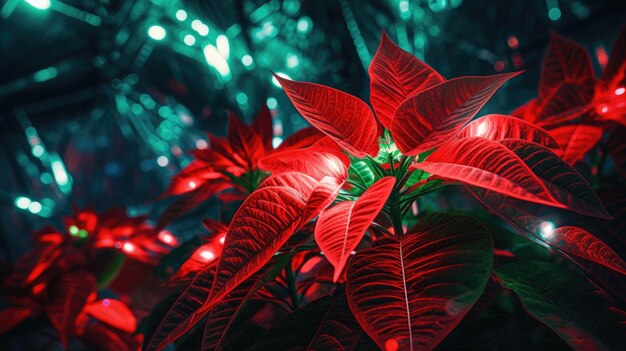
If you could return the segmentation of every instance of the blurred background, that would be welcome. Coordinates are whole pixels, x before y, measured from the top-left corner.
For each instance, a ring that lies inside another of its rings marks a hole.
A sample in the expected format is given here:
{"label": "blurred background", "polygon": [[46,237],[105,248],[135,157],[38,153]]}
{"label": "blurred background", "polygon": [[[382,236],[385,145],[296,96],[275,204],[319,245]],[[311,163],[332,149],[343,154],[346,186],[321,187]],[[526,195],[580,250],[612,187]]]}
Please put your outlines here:
{"label": "blurred background", "polygon": [[607,59],[607,52],[626,16],[626,1],[572,0],[366,0],[233,0],[227,1],[175,0],[0,0],[0,261],[11,263],[30,247],[30,232],[46,224],[56,224],[76,206],[104,210],[113,206],[129,208],[130,214],[146,213],[154,216],[163,206],[155,200],[165,188],[170,177],[190,161],[189,149],[208,147],[205,132],[225,134],[226,110],[233,111],[249,121],[261,105],[266,104],[274,115],[275,144],[305,124],[272,77],[271,71],[298,80],[311,81],[336,87],[368,100],[368,67],[377,47],[383,30],[404,49],[415,54],[447,78],[465,75],[483,75],[516,70],[527,70],[496,94],[482,112],[507,113],[536,94],[541,61],[551,30],[583,44],[590,52],[598,72]]}

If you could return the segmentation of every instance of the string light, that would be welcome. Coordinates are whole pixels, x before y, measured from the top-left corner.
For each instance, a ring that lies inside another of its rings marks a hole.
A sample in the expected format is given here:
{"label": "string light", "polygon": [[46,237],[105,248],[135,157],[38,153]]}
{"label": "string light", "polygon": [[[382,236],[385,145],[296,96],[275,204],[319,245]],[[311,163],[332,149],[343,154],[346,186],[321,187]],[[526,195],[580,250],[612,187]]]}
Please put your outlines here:
{"label": "string light", "polygon": [[194,36],[190,34],[186,34],[183,40],[183,41],[186,45],[191,46],[195,44],[196,40]]}
{"label": "string light", "polygon": [[176,13],[175,15],[176,17],[179,21],[183,21],[187,19],[187,12],[185,10],[181,9],[179,9]]}
{"label": "string light", "polygon": [[555,227],[554,223],[547,221],[545,221],[540,224],[539,228],[541,236],[546,240],[550,240],[552,238]]}
{"label": "string light", "polygon": [[33,7],[40,10],[44,10],[49,9],[51,5],[51,1],[49,0],[26,0],[24,1]]}
{"label": "string light", "polygon": [[158,41],[162,40],[166,37],[167,33],[165,29],[161,26],[157,25],[154,25],[148,28],[148,35],[153,39]]}
{"label": "string light", "polygon": [[201,258],[208,262],[208,261],[212,261],[216,257],[214,252],[210,250],[206,249],[200,252],[199,255]]}

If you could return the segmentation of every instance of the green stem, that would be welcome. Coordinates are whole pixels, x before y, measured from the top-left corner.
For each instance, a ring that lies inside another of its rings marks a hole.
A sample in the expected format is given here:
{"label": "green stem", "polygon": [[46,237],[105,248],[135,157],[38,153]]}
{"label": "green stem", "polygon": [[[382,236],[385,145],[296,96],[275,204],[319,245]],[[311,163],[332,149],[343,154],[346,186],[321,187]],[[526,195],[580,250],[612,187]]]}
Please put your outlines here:
{"label": "green stem", "polygon": [[125,256],[121,254],[116,252],[112,252],[112,256],[109,258],[110,260],[103,271],[98,275],[97,279],[97,283],[98,287],[102,288],[106,287],[117,277],[120,270],[125,261]]}
{"label": "green stem", "polygon": [[397,205],[392,205],[390,214],[394,229],[394,232],[396,236],[401,237],[404,235],[404,232],[402,220],[402,213],[401,208]]}
{"label": "green stem", "polygon": [[289,292],[292,303],[294,309],[298,309],[300,305],[296,282],[296,278],[290,261],[286,266],[285,271],[286,269],[286,275],[288,287]]}

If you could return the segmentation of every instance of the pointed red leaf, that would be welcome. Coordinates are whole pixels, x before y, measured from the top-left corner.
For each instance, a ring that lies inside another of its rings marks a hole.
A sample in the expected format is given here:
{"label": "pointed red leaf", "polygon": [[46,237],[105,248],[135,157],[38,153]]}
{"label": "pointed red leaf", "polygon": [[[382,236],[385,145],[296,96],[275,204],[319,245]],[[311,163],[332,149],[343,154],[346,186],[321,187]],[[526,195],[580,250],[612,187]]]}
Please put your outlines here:
{"label": "pointed red leaf", "polygon": [[388,36],[383,32],[380,45],[369,67],[370,85],[370,101],[378,119],[387,129],[391,129],[393,115],[398,106],[410,96],[443,82],[445,79],[429,66],[411,54],[403,50],[390,40]]}
{"label": "pointed red leaf", "polygon": [[466,186],[467,190],[488,209],[493,213],[512,226],[518,232],[530,240],[541,245],[546,246],[542,237],[540,225],[542,221],[538,218],[527,213],[518,205],[519,200],[514,199],[493,191],[473,186]]}
{"label": "pointed red leaf", "polygon": [[349,258],[351,253],[357,246],[374,219],[384,206],[395,184],[395,177],[385,177],[374,184],[355,201],[345,201],[321,212],[315,228],[315,240],[329,262],[334,266],[335,270],[333,281],[336,282]]}
{"label": "pointed red leaf", "polygon": [[164,228],[173,221],[199,205],[213,196],[232,187],[233,185],[223,179],[209,180],[202,184],[194,190],[183,195],[171,204],[159,217],[157,228],[160,229]]}
{"label": "pointed red leaf", "polygon": [[425,161],[412,165],[412,168],[416,168],[437,176],[492,190],[513,197],[528,201],[555,206],[559,206],[551,196],[543,183],[517,155],[498,142],[478,137],[470,137],[447,142],[432,153]]}
{"label": "pointed red leaf", "polygon": [[256,117],[253,122],[251,127],[257,134],[260,138],[263,144],[266,151],[269,151],[273,149],[273,125],[271,112],[264,103],[257,113]]}
{"label": "pointed red leaf", "polygon": [[469,217],[446,214],[436,214],[419,221],[417,226],[401,238],[391,237],[380,239],[373,248],[356,253],[348,268],[346,291],[350,308],[363,328],[382,350],[431,350],[449,333],[456,327],[480,296],[489,278],[493,257],[491,236],[482,224]]}
{"label": "pointed red leaf", "polygon": [[213,180],[224,177],[221,173],[213,171],[209,163],[199,160],[194,160],[178,174],[172,178],[167,190],[160,197],[165,197],[187,193],[196,189],[208,180]]}
{"label": "pointed red leaf", "polygon": [[7,307],[1,310],[0,311],[0,319],[2,322],[0,325],[0,335],[4,334],[12,329],[17,326],[25,320],[35,314],[35,310],[30,307],[23,307]]}
{"label": "pointed red leaf", "polygon": [[285,139],[275,150],[278,151],[282,151],[292,149],[298,149],[308,147],[312,145],[320,139],[324,137],[325,135],[314,127],[305,127]]}
{"label": "pointed red leaf", "polygon": [[80,336],[81,342],[87,350],[105,350],[128,351],[136,351],[141,349],[141,342],[142,336],[139,334],[130,334],[110,327],[102,324],[93,324],[87,326]]}
{"label": "pointed red leaf", "polygon": [[229,113],[228,122],[228,140],[234,152],[240,156],[244,161],[249,169],[254,169],[256,166],[256,162],[265,154],[263,142],[257,133],[252,128],[241,121],[236,115]]}
{"label": "pointed red leaf", "polygon": [[207,318],[207,322],[204,330],[202,342],[202,351],[206,351],[219,350],[229,329],[241,310],[255,293],[267,283],[277,277],[281,272],[293,255],[289,254],[285,254],[277,257],[268,263],[270,266],[266,269],[257,272],[231,292],[210,311]]}
{"label": "pointed red leaf", "polygon": [[602,79],[607,83],[611,83],[615,80],[622,81],[626,78],[626,25],[622,27],[622,28],[614,44],[607,64],[604,70]]}
{"label": "pointed red leaf", "polygon": [[520,140],[502,140],[501,143],[520,157],[529,168],[543,181],[551,195],[559,202],[571,210],[583,214],[608,219],[612,218],[606,210],[590,184],[572,167],[554,153],[543,146],[531,142]]}
{"label": "pointed red leaf", "polygon": [[343,148],[357,157],[363,157],[367,155],[375,156],[378,152],[378,144],[377,140],[378,132],[375,118],[367,104],[356,97],[338,90],[318,84],[293,81],[274,75],[281,85],[296,108],[308,122],[321,131],[332,138]]}
{"label": "pointed red leaf", "polygon": [[580,45],[555,33],[552,33],[546,54],[544,58],[541,77],[539,85],[539,98],[544,99],[551,95],[554,90],[564,83],[576,83],[584,85],[589,81],[595,81],[592,63],[587,51]]}
{"label": "pointed red leaf", "polygon": [[574,165],[584,157],[586,153],[598,143],[602,137],[603,129],[597,126],[580,124],[568,125],[550,130],[549,133],[557,140],[563,151],[561,157],[569,164]]}
{"label": "pointed red leaf", "polygon": [[299,226],[303,226],[315,217],[324,209],[334,201],[345,181],[347,177],[347,173],[345,178],[339,179],[332,176],[328,176],[321,179],[320,181],[312,191],[306,203],[304,212]]}
{"label": "pointed red leaf", "polygon": [[90,294],[96,290],[96,281],[93,275],[85,271],[75,271],[61,276],[55,281],[49,285],[46,297],[46,311],[50,320],[58,332],[61,343],[66,347],[70,336],[74,333],[75,327],[75,321],[85,305]]}
{"label": "pointed red leaf", "polygon": [[106,298],[106,299],[99,300],[85,306],[84,312],[99,320],[100,321],[120,330],[130,333],[134,332],[137,326],[137,321],[135,316],[126,304],[118,300]]}
{"label": "pointed red leaf", "polygon": [[536,124],[545,127],[562,125],[564,123],[575,120],[591,110],[590,109],[594,106],[590,104],[594,94],[594,85],[592,81],[583,85],[575,83],[563,83],[553,90],[550,95],[541,101],[536,111]]}
{"label": "pointed red leaf", "polygon": [[511,116],[495,114],[489,114],[475,120],[466,125],[458,134],[460,138],[476,136],[486,138],[495,141],[506,139],[520,139],[530,141],[544,145],[550,148],[560,148],[559,144],[554,139],[547,131],[533,124]]}
{"label": "pointed red leaf", "polygon": [[564,226],[556,229],[549,235],[549,239],[550,244],[571,254],[584,258],[612,269],[626,275],[626,262],[618,255],[606,244],[592,234],[580,228],[571,226]]}
{"label": "pointed red leaf", "polygon": [[434,148],[454,137],[462,127],[474,117],[494,93],[509,79],[519,74],[519,72],[480,77],[461,77],[446,81],[410,97],[397,108],[392,121],[391,132],[394,140],[399,149],[406,155],[416,155]]}
{"label": "pointed red leaf", "polygon": [[175,301],[163,318],[154,332],[151,339],[144,349],[147,351],[156,351],[161,350],[184,334],[192,328],[205,316],[206,312],[199,311],[209,296],[212,281],[214,277],[215,269],[212,268],[201,271]]}
{"label": "pointed red leaf", "polygon": [[259,167],[274,174],[293,171],[304,173],[318,180],[326,176],[333,176],[340,179],[347,172],[350,162],[349,158],[345,155],[341,153],[334,153],[304,149],[305,150],[290,150],[274,153],[259,160]]}

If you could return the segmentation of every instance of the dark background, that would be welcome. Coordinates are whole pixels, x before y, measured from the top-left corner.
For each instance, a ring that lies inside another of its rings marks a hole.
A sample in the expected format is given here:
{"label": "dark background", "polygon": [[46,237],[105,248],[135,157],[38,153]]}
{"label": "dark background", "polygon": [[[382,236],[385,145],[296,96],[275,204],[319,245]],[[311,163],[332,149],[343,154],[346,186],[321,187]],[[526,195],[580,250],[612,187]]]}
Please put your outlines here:
{"label": "dark background", "polygon": [[[22,0],[0,1],[0,260],[13,263],[29,246],[31,231],[47,223],[55,224],[75,206],[90,206],[101,211],[112,206],[128,207],[130,213],[156,214],[161,206],[153,201],[165,187],[169,178],[190,160],[186,151],[204,143],[204,131],[224,134],[226,109],[235,111],[249,121],[262,103],[274,108],[276,129],[287,135],[305,125],[282,92],[271,80],[271,71],[284,73],[293,79],[312,81],[336,87],[368,100],[368,79],[366,68],[377,48],[383,28],[404,50],[411,51],[448,78],[464,75],[483,75],[522,69],[527,71],[501,89],[483,111],[507,113],[535,95],[541,61],[551,31],[555,31],[586,46],[598,71],[626,15],[626,1],[562,0],[463,0],[315,0],[231,1],[119,0],[97,1],[75,0],[51,1],[50,8],[41,10]],[[221,73],[206,60],[203,50],[207,45],[214,45],[221,34],[229,40],[228,74]],[[147,32],[155,24],[167,31],[164,40],[154,40]],[[194,19],[210,28],[205,37],[191,27]],[[254,60],[248,67],[241,60],[247,54]],[[183,39],[191,34],[196,42],[188,46]],[[188,16],[182,21],[176,16],[182,8]],[[46,5],[46,1],[33,0],[29,3]]]}

